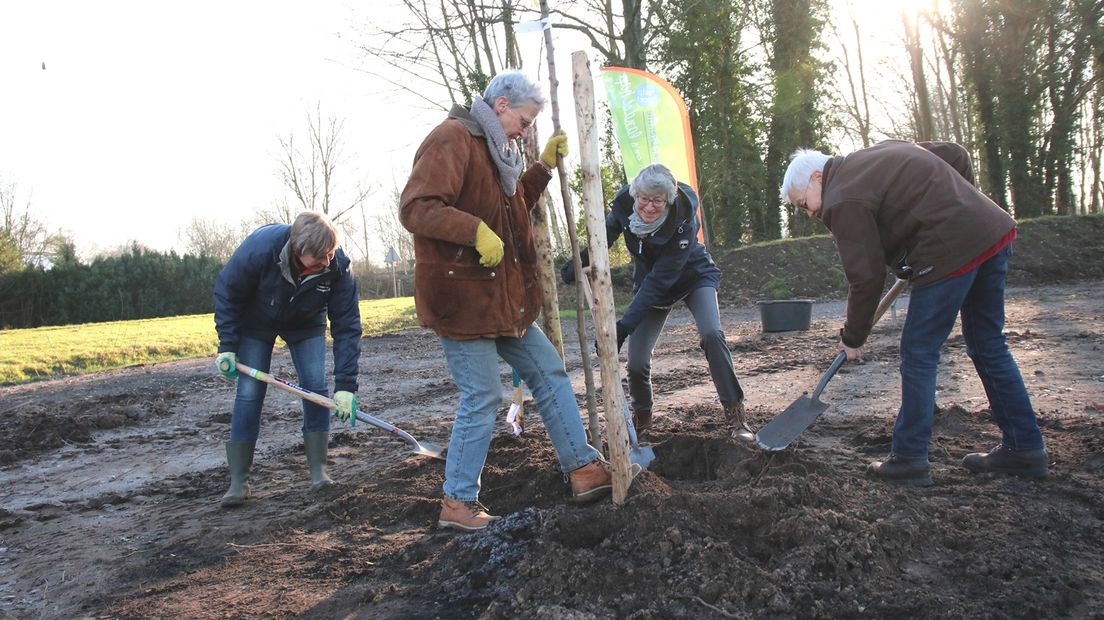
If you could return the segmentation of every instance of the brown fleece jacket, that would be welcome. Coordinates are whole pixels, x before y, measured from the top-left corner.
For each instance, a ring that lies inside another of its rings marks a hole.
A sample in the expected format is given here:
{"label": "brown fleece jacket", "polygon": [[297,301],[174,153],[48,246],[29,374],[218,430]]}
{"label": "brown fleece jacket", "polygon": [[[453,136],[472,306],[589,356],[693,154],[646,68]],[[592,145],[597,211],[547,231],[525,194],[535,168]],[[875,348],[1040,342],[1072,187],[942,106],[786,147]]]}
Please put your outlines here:
{"label": "brown fleece jacket", "polygon": [[829,160],[823,171],[821,218],[834,236],[849,285],[847,317],[841,336],[843,343],[854,348],[863,345],[872,327],[872,319],[883,288],[887,266],[895,266],[906,253],[915,275],[911,284],[916,287],[935,282],[979,256],[1015,227],[1014,219],[972,185],[968,154],[959,146],[948,143],[917,144],[900,141],[886,141],[854,153]]}

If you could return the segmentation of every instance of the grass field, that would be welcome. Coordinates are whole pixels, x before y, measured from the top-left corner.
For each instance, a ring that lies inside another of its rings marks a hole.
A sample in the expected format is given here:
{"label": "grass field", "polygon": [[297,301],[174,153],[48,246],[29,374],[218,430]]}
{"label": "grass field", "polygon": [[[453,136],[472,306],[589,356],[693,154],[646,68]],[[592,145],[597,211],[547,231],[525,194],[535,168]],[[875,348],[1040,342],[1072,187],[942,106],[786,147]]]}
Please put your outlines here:
{"label": "grass field", "polygon": [[[146,364],[202,356],[215,356],[217,341],[212,313],[177,317],[0,331],[0,385],[20,383],[77,375],[140,364]],[[413,297],[360,302],[361,318],[365,336],[417,326]]]}

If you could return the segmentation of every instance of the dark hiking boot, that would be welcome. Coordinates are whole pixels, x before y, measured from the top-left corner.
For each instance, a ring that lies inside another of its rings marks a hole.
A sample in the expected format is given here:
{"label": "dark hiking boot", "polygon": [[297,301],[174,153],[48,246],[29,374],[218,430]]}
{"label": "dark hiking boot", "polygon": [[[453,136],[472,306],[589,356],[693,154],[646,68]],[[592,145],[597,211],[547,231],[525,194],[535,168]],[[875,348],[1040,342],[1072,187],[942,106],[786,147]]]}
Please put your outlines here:
{"label": "dark hiking boot", "polygon": [[[609,464],[599,459],[570,472],[569,476],[572,493],[571,502],[577,504],[586,504],[608,496],[612,491],[612,474]],[[640,464],[632,463],[630,473],[633,478],[643,470]]]}
{"label": "dark hiking boot", "polygon": [[249,480],[250,472],[254,454],[255,441],[242,441],[238,442],[226,442],[225,446],[229,471],[231,480],[229,489],[219,502],[222,507],[234,507],[242,505],[250,495],[251,491]]}
{"label": "dark hiking boot", "polygon": [[870,464],[867,470],[868,475],[878,480],[911,486],[929,486],[933,484],[930,474],[930,466],[927,459],[906,459],[890,453],[889,458],[884,461],[877,461]]}
{"label": "dark hiking boot", "polygon": [[470,501],[461,501],[446,497],[442,501],[442,506],[438,522],[438,527],[470,532],[482,530],[492,523],[503,517],[488,514],[486,507],[476,500]]}
{"label": "dark hiking boot", "polygon": [[1031,478],[1045,478],[1048,474],[1048,456],[1044,448],[1032,450],[1016,451],[1002,444],[1000,444],[988,453],[970,453],[963,458],[962,465],[973,473],[983,473],[987,472]]}
{"label": "dark hiking boot", "polygon": [[304,448],[311,477],[311,490],[316,491],[333,484],[333,480],[326,474],[326,465],[328,454],[328,431],[308,432],[303,434],[304,442]]}
{"label": "dark hiking boot", "polygon": [[731,437],[740,441],[751,442],[755,442],[756,438],[755,434],[747,424],[745,408],[743,402],[726,402],[722,403],[726,420],[732,428]]}
{"label": "dark hiking boot", "polygon": [[638,435],[651,429],[653,424],[652,411],[650,410],[632,411],[632,422],[635,430]]}

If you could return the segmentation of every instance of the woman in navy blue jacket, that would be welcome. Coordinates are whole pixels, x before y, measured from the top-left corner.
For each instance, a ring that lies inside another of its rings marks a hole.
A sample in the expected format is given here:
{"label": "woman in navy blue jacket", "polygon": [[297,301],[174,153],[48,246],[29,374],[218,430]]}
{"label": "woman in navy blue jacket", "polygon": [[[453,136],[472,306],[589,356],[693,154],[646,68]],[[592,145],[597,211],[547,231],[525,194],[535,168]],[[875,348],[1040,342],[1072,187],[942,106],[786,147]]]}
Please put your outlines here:
{"label": "woman in navy blue jacket", "polygon": [[[290,351],[300,384],[309,391],[329,395],[325,373],[325,329],[328,316],[333,345],[336,414],[343,420],[355,420],[357,382],[361,329],[356,280],[352,276],[350,260],[338,245],[337,229],[324,214],[304,211],[292,224],[269,224],[256,230],[244,240],[218,275],[214,288],[215,322],[220,344],[216,364],[221,374],[238,382],[226,451],[231,480],[229,490],[220,502],[224,506],[239,506],[249,495],[249,475],[260,427],[260,416],[267,384],[237,372],[236,362],[268,372],[276,336],[284,339]],[[333,483],[325,471],[329,429],[329,411],[321,406],[304,400],[302,436],[314,490]]]}
{"label": "woman in navy blue jacket", "polygon": [[[690,186],[677,182],[670,170],[661,164],[653,164],[643,169],[629,185],[621,189],[612,202],[606,220],[607,239],[610,245],[623,235],[626,247],[633,257],[634,289],[631,304],[617,324],[618,351],[628,339],[628,374],[634,426],[639,433],[651,427],[653,399],[650,373],[652,353],[673,305],[684,300],[694,317],[713,381],[734,438],[752,440],[754,436],[746,422],[743,391],[735,375],[731,354],[720,326],[717,292],[721,272],[699,240],[698,198]],[[574,264],[569,262],[561,273],[565,282],[574,282]]]}

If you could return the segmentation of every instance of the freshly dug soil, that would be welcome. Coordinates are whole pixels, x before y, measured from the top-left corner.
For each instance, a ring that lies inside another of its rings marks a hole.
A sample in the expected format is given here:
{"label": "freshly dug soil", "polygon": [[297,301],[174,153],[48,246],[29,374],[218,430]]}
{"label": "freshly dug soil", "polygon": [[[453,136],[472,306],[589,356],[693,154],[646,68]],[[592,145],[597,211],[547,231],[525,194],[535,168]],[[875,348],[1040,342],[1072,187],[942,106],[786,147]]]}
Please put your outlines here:
{"label": "freshly dug soil", "polygon": [[[405,444],[361,423],[354,430],[334,421],[329,472],[340,484],[312,495],[302,449],[300,404],[290,396],[270,390],[253,475],[253,498],[237,510],[217,507],[228,480],[224,454],[234,387],[216,376],[205,358],[0,389],[0,617],[373,618],[1054,617],[1099,618],[1104,607],[1104,300],[1100,273],[1100,218],[1079,218],[1080,228],[1056,221],[1044,233],[1022,226],[1008,299],[1007,335],[1039,415],[1051,462],[1051,476],[1040,481],[970,474],[959,465],[963,455],[995,446],[1000,437],[960,336],[945,345],[931,457],[935,486],[918,490],[876,482],[865,477],[866,464],[887,454],[899,398],[897,340],[908,300],[901,300],[876,329],[863,362],[845,365],[824,393],[829,410],[787,450],[769,454],[729,440],[691,318],[682,307],[674,312],[654,357],[655,428],[643,436],[658,458],[635,482],[624,505],[573,506],[538,415],[529,405],[524,435],[513,437],[502,415],[483,474],[481,501],[504,519],[479,534],[455,534],[436,528],[444,464],[410,454]],[[756,256],[742,278],[736,253],[717,258],[726,276],[722,320],[756,428],[812,388],[833,357],[844,303],[792,283],[794,295],[818,299],[809,331],[763,334],[755,307],[747,304],[771,278],[793,283],[810,261]],[[446,445],[457,395],[434,336],[421,329],[364,340],[360,408],[398,425],[421,440]],[[574,320],[563,322],[569,361],[580,358]],[[289,357],[284,351],[274,356],[273,373],[295,380]],[[837,260],[822,237],[806,257]],[[583,405],[582,370],[574,360],[568,365]],[[508,369],[503,365],[504,400],[510,396]]]}

